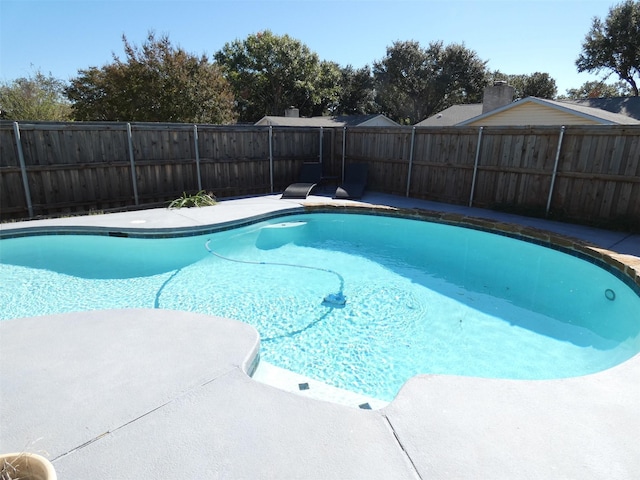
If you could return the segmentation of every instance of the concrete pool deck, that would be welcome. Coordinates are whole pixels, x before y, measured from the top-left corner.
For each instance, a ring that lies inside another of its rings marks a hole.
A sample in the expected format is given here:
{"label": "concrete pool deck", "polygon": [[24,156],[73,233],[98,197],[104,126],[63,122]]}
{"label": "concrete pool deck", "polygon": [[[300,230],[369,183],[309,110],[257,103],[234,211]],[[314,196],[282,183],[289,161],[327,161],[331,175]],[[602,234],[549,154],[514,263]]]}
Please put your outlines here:
{"label": "concrete pool deck", "polygon": [[[640,467],[640,354],[609,370],[582,377],[545,381],[500,380],[423,374],[409,380],[389,406],[376,410],[364,410],[299,396],[256,381],[248,376],[259,347],[259,337],[252,327],[230,320],[184,312],[160,310],[112,310],[0,321],[0,452],[25,450],[48,455],[61,479],[187,478],[262,479],[415,479],[440,478],[544,479],[589,478],[616,479],[637,478]],[[299,210],[302,204],[355,204],[317,196],[302,202],[281,200],[275,195],[224,201],[212,208],[172,210],[160,209],[0,225],[0,232],[19,232],[24,228],[176,229],[231,222],[277,211]],[[370,193],[359,203],[425,209],[529,226],[577,238],[618,253],[623,261],[640,266],[640,236],[463,207]]]}

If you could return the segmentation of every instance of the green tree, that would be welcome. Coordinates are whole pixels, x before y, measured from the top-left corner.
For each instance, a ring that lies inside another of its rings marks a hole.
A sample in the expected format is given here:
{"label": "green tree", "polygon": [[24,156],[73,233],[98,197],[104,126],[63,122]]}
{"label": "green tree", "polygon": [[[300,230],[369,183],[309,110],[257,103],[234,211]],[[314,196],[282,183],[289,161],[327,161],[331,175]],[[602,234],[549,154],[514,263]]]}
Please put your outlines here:
{"label": "green tree", "polygon": [[334,62],[324,61],[320,61],[320,74],[315,83],[312,87],[313,91],[312,100],[313,104],[312,111],[312,116],[319,116],[329,114],[334,114],[336,106],[339,100],[341,73],[339,65]]}
{"label": "green tree", "polygon": [[590,72],[610,71],[605,79],[613,73],[617,74],[619,79],[629,84],[634,96],[639,96],[638,82],[640,78],[640,1],[627,0],[609,9],[608,15],[604,21],[596,17],[593,19],[591,28],[582,45],[582,52],[576,61],[576,65],[579,72],[585,71]]}
{"label": "green tree", "polygon": [[492,72],[489,76],[490,84],[499,81],[505,81],[510,85],[514,87],[514,99],[519,98],[524,98],[528,96],[534,96],[540,98],[554,99],[557,94],[557,88],[555,80],[550,77],[548,73],[542,73],[538,72],[531,74],[506,74],[498,70]]}
{"label": "green tree", "polygon": [[536,72],[529,75],[508,75],[507,78],[508,83],[515,88],[515,98],[535,97],[547,99],[554,99],[557,94],[557,86],[555,80],[546,73]]}
{"label": "green tree", "polygon": [[64,94],[65,83],[50,75],[45,75],[38,70],[28,77],[23,77],[0,85],[0,115],[3,119],[16,120],[45,121],[67,121],[71,119],[71,107]]}
{"label": "green tree", "polygon": [[425,50],[415,41],[394,42],[387,50],[386,55],[382,60],[374,63],[373,70],[376,93],[376,101],[380,106],[383,113],[400,123],[415,123],[436,112],[455,104],[481,102],[483,89],[487,84],[486,62],[479,59],[476,53],[459,44],[454,44],[444,47],[442,42],[432,42]]}
{"label": "green tree", "polygon": [[65,93],[73,103],[74,119],[79,120],[127,121],[202,123],[222,124],[235,121],[234,110],[234,98],[229,85],[223,77],[217,66],[209,62],[205,56],[197,57],[172,46],[167,35],[157,39],[152,31],[141,47],[132,46],[123,35],[125,57],[124,61],[114,55],[113,62],[100,68],[94,67],[79,71],[78,77],[74,78]]}
{"label": "green tree", "polygon": [[307,46],[287,35],[279,36],[269,31],[249,35],[245,40],[228,43],[214,55],[216,61],[221,67],[235,94],[240,121],[254,122],[266,115],[283,115],[286,107],[295,106],[303,116],[323,114],[335,103],[338,97],[339,70],[336,64],[329,62],[321,62],[317,54],[312,52]]}
{"label": "green tree", "polygon": [[578,88],[572,89],[568,89],[566,92],[566,96],[560,97],[563,98],[575,99],[592,98],[601,98],[620,97],[631,96],[631,90],[627,83],[620,81],[614,84],[608,84],[601,81],[588,81]]}
{"label": "green tree", "polygon": [[366,66],[360,69],[354,69],[350,64],[347,67],[341,68],[341,75],[338,101],[333,113],[343,115],[365,114],[376,113],[378,108],[375,102],[375,92],[370,68]]}

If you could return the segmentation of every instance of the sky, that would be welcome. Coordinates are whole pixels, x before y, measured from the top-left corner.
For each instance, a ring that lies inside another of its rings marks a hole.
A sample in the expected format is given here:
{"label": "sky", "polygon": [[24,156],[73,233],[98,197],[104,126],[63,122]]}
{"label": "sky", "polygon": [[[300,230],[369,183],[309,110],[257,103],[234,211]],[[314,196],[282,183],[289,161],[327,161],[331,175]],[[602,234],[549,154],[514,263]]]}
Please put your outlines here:
{"label": "sky", "polygon": [[487,63],[488,69],[510,74],[548,73],[556,82],[559,95],[599,77],[594,74],[578,73],[574,64],[594,17],[605,18],[611,8],[622,0],[269,0],[0,0],[0,81],[9,82],[17,78],[30,76],[37,70],[65,81],[77,76],[79,70],[111,63],[114,55],[124,59],[122,36],[126,35],[130,43],[141,46],[150,31],[168,35],[172,44],[196,55],[206,54],[210,58],[227,43],[267,29],[278,35],[287,35],[303,43],[321,59],[359,68],[382,59],[395,41],[415,40],[426,48],[432,41],[441,41],[445,44],[462,43]]}

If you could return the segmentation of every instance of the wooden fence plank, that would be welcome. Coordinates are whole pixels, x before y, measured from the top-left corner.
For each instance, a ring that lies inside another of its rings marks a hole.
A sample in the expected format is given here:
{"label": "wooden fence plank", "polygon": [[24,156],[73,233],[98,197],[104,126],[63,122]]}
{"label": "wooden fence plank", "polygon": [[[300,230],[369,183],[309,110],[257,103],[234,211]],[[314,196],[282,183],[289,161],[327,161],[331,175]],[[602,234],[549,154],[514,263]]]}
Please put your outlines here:
{"label": "wooden fence plank", "polygon": [[[468,127],[324,128],[321,160],[319,128],[272,127],[274,192],[280,191],[296,180],[302,163],[323,160],[325,175],[339,176],[342,171],[342,147],[345,134],[345,162],[367,162],[370,168],[369,189],[405,196],[410,159],[412,163],[409,196],[459,204],[468,204],[478,139],[478,128]],[[126,124],[105,122],[43,123],[20,123],[23,150],[35,215],[48,215],[92,209],[119,209],[133,205],[133,199]],[[552,199],[551,209],[573,219],[586,221],[621,217],[640,222],[640,126],[568,126],[565,132]],[[559,127],[484,127],[473,204],[482,207],[508,206],[518,209],[543,209],[547,200],[559,137]],[[198,145],[203,187],[219,197],[270,193],[269,129],[265,127],[198,125]],[[160,205],[185,191],[194,193],[198,187],[196,171],[193,125],[133,123],[131,127],[138,192],[142,204]],[[27,211],[11,122],[0,122],[0,219],[24,218]]]}

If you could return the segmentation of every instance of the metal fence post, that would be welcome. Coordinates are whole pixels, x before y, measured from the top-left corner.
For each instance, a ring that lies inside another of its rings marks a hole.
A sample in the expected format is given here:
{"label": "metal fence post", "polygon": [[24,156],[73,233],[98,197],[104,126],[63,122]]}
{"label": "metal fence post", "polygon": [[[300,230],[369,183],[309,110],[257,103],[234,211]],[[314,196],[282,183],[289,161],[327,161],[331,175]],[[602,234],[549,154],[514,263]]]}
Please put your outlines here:
{"label": "metal fence post", "polygon": [[319,162],[322,163],[323,161],[323,127],[320,127],[319,136]]}
{"label": "metal fence post", "polygon": [[32,218],[34,215],[31,196],[26,167],[23,150],[22,148],[20,131],[18,122],[13,122],[13,127],[18,157],[20,166],[23,185],[29,217]]}
{"label": "metal fence post", "polygon": [[270,182],[270,193],[274,193],[274,176],[273,153],[273,134],[272,127],[273,126],[269,125],[268,130],[268,134],[269,156]]}
{"label": "metal fence post", "polygon": [[346,137],[347,129],[345,125],[343,128],[342,150],[342,166],[341,177],[341,181],[344,182],[345,163],[346,157]]}
{"label": "metal fence post", "polygon": [[414,148],[415,134],[416,127],[414,125],[412,128],[411,139],[410,150],[408,170],[407,179],[406,193],[405,197],[409,197],[410,191],[410,186],[412,173]]}
{"label": "metal fence post", "polygon": [[198,191],[202,191],[201,169],[200,162],[199,150],[198,139],[198,130],[197,125],[194,124],[193,128],[194,130],[194,140],[195,156],[197,176]]}
{"label": "metal fence post", "polygon": [[477,144],[477,148],[475,157],[471,189],[469,201],[469,207],[472,207],[477,175],[478,167],[480,158],[482,137],[483,131],[482,125],[479,129]]}
{"label": "metal fence post", "polygon": [[134,154],[132,138],[132,133],[131,124],[127,122],[127,129],[128,145],[131,168],[132,184],[134,196],[135,205],[139,205],[139,201],[137,185],[137,178],[134,158]]}
{"label": "metal fence post", "polygon": [[563,125],[561,128],[557,147],[555,159],[554,166],[552,174],[550,188],[546,208],[546,215],[549,216],[551,202],[556,179],[559,161],[563,140],[564,135],[566,127]]}

